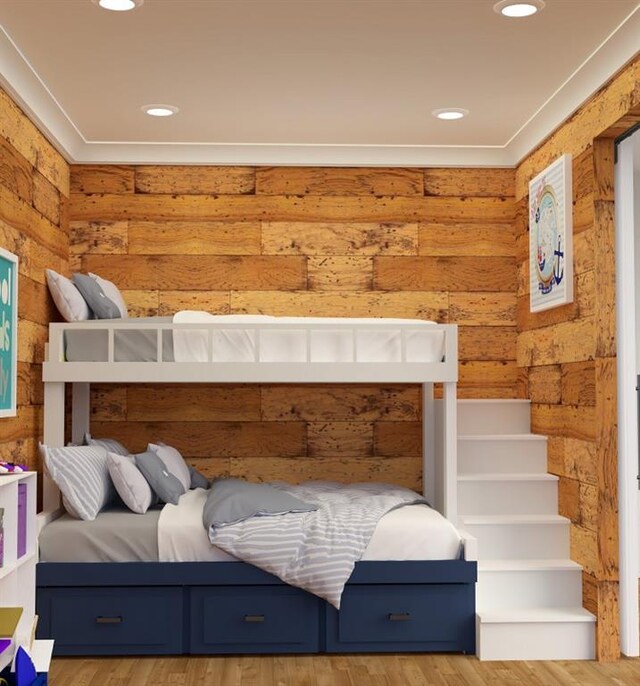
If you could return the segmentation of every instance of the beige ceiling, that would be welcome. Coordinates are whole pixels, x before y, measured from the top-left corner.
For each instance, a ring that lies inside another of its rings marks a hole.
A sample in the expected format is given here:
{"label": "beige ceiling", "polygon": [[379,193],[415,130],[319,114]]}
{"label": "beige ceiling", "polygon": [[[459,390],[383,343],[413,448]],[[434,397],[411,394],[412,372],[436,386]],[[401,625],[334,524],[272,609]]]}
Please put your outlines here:
{"label": "beige ceiling", "polygon": [[[72,157],[91,157],[93,148],[128,162],[135,153],[142,159],[161,147],[168,158],[184,149],[202,157],[200,147],[229,152],[265,148],[277,156],[277,149],[322,146],[341,149],[343,157],[358,147],[399,152],[405,149],[457,150],[479,160],[478,150],[503,151],[543,115],[550,120],[553,97],[565,107],[572,81],[582,85],[582,94],[574,95],[569,107],[605,81],[601,72],[587,78],[592,63],[613,47],[625,28],[610,36],[638,5],[638,0],[547,0],[547,8],[532,18],[513,20],[495,14],[490,0],[149,0],[132,12],[107,12],[88,0],[0,0],[0,22],[8,40],[30,70],[30,78],[41,95],[28,97],[29,86],[2,70],[5,80]],[[141,112],[142,104],[167,103],[180,107],[179,115],[165,119],[151,118]],[[431,116],[432,109],[443,107],[465,107],[471,114],[460,122],[442,122]],[[56,125],[69,131],[56,134]],[[640,32],[634,47],[640,50]]]}

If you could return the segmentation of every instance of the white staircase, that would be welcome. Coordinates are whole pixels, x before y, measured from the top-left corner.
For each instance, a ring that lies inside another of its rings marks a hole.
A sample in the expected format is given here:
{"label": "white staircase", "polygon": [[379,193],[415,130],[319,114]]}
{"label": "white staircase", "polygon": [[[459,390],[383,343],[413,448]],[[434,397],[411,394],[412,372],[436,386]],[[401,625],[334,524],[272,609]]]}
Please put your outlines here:
{"label": "white staircase", "polygon": [[593,659],[595,652],[595,618],[582,607],[582,567],[569,559],[569,520],[557,514],[557,478],[546,471],[546,437],[530,434],[530,402],[525,400],[459,400],[458,405],[458,506],[461,527],[478,539],[477,626],[477,654],[481,660],[534,660]]}

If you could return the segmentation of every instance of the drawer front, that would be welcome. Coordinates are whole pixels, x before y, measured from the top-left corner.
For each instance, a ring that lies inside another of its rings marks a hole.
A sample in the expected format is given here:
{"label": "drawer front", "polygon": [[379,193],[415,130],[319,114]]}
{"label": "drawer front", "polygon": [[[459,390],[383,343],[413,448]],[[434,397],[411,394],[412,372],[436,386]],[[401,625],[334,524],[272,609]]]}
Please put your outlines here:
{"label": "drawer front", "polygon": [[102,589],[94,588],[77,589],[69,588],[57,588],[41,589],[38,594],[38,611],[43,617],[43,625],[49,637],[55,639],[56,654],[78,655],[119,654],[166,654],[181,653],[183,645],[183,594],[181,589],[164,587],[144,588],[111,587]]}
{"label": "drawer front", "polygon": [[244,652],[265,653],[288,652],[313,652],[319,649],[319,602],[317,598],[298,589],[290,587],[258,586],[229,586],[213,588],[191,588],[191,653],[221,653]]}
{"label": "drawer front", "polygon": [[340,612],[328,607],[327,622],[327,649],[331,651],[366,650],[368,645],[372,650],[467,650],[473,645],[475,636],[475,605],[473,584],[430,584],[426,585],[360,585],[348,586],[342,598]]}

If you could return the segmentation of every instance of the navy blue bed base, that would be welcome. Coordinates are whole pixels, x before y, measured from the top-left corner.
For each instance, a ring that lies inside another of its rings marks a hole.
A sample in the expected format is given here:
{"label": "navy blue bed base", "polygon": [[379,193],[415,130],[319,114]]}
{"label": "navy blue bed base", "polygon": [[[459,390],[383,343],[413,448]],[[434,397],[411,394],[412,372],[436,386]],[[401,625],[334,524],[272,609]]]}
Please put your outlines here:
{"label": "navy blue bed base", "polygon": [[147,563],[38,563],[36,572],[37,588],[38,637],[54,638],[56,655],[212,654],[335,653],[380,652],[475,652],[475,586],[478,564],[461,560],[441,561],[359,562],[347,584],[339,612],[317,597],[283,583],[275,577],[243,562]]}

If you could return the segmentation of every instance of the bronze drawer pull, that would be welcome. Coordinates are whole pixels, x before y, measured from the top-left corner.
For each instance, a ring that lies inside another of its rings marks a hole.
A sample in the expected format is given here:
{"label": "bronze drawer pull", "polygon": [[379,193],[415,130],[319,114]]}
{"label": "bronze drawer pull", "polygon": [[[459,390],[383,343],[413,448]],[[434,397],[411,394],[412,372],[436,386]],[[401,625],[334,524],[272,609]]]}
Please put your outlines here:
{"label": "bronze drawer pull", "polygon": [[244,621],[248,623],[261,623],[265,621],[265,616],[263,615],[245,615],[244,617]]}
{"label": "bronze drawer pull", "polygon": [[388,614],[388,617],[389,621],[406,621],[410,620],[410,613],[406,612],[404,613],[392,613]]}
{"label": "bronze drawer pull", "polygon": [[124,621],[122,616],[107,617],[103,616],[99,616],[94,620],[98,624],[120,624]]}

